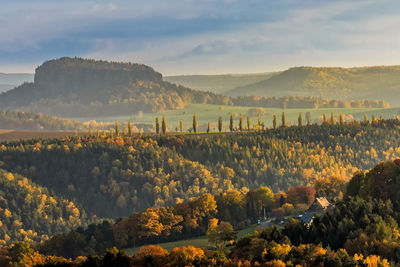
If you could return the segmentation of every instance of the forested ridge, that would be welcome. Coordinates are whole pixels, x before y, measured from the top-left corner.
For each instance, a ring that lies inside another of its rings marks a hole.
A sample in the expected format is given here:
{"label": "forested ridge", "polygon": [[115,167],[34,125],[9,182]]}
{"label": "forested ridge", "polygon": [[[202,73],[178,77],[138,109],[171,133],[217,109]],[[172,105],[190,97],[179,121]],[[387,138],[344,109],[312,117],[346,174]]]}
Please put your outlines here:
{"label": "forested ridge", "polygon": [[124,115],[140,112],[152,112],[171,109],[180,109],[186,104],[192,103],[229,104],[230,100],[225,96],[193,90],[182,86],[178,86],[162,80],[162,75],[146,65],[127,63],[100,61],[78,58],[65,58],[47,61],[36,69],[34,82],[24,84],[0,95],[0,107],[4,109],[21,109],[36,112],[41,112],[53,115],[76,117],[82,116],[117,115]]}
{"label": "forested ridge", "polygon": [[[265,211],[271,216],[283,216],[305,211],[315,198],[324,196],[338,201],[335,210],[315,219],[311,226],[292,221],[282,230],[272,228],[238,241],[231,250],[232,258],[253,262],[265,262],[278,259],[283,262],[304,260],[316,253],[322,253],[319,257],[308,260],[338,260],[337,252],[351,262],[360,260],[397,261],[398,239],[398,174],[400,169],[398,161],[381,164],[366,174],[357,171],[371,168],[380,161],[400,157],[400,120],[375,119],[370,121],[337,124],[327,120],[321,125],[283,126],[272,129],[215,134],[205,134],[129,136],[115,128],[115,132],[57,139],[39,139],[5,142],[0,145],[0,162],[4,188],[10,188],[1,193],[3,244],[23,239],[29,242],[44,240],[51,235],[56,235],[37,248],[43,253],[74,257],[81,255],[97,254],[112,246],[121,248],[206,234],[213,237],[211,229],[240,229],[257,221]],[[218,261],[226,262],[225,252],[219,250],[227,244],[215,241],[219,252]],[[85,224],[103,217],[121,219],[92,224],[86,228]],[[34,203],[28,209],[35,214],[23,213],[19,203]],[[276,254],[278,248],[288,250],[283,254]],[[354,253],[365,256],[356,260]],[[361,240],[367,245],[355,246]],[[345,191],[343,186],[352,177]],[[368,258],[378,254],[382,258]],[[15,229],[14,233],[6,229]]]}
{"label": "forested ridge", "polygon": [[195,90],[163,80],[161,74],[148,66],[140,64],[102,61],[88,59],[63,57],[59,59],[46,61],[36,69],[34,83],[25,83],[11,90],[0,94],[0,108],[20,110],[43,113],[57,116],[70,117],[91,117],[129,115],[141,112],[150,113],[171,110],[181,109],[190,104],[209,104],[262,107],[295,108],[335,108],[339,107],[346,108],[350,107],[359,108],[389,107],[388,102],[381,100],[364,100],[368,99],[381,99],[379,98],[366,96],[349,101],[348,99],[336,99],[334,95],[315,94],[321,97],[312,97],[308,95],[298,96],[287,96],[293,94],[279,95],[279,97],[266,97],[248,96],[230,97],[208,91],[207,92]]}
{"label": "forested ridge", "polygon": [[247,85],[238,87],[225,93],[231,96],[253,95],[258,96],[276,97],[293,96],[317,96],[327,98],[331,98],[339,100],[370,99],[386,100],[392,105],[398,105],[400,100],[398,95],[400,66],[372,66],[370,67],[349,68],[329,67],[294,67],[280,73],[262,81]]}
{"label": "forested ridge", "polygon": [[[29,247],[28,243],[18,243],[3,249],[0,260],[16,264],[27,263],[40,266],[113,266],[186,266],[190,265],[199,266],[311,266],[395,266],[400,262],[399,205],[399,197],[396,193],[399,187],[400,159],[388,162],[379,164],[369,171],[356,173],[347,185],[347,190],[336,188],[345,193],[342,200],[338,199],[335,207],[315,217],[311,223],[306,224],[294,219],[289,220],[282,229],[273,226],[257,229],[254,233],[236,240],[236,234],[229,222],[233,222],[239,218],[231,217],[219,222],[226,210],[235,210],[246,218],[240,211],[248,208],[248,203],[261,201],[265,205],[286,207],[291,203],[300,204],[303,200],[312,201],[315,193],[321,194],[335,183],[328,182],[325,187],[316,187],[317,191],[306,190],[298,186],[285,193],[273,194],[266,186],[245,194],[231,190],[217,196],[207,194],[183,204],[157,209],[150,209],[117,222],[114,226],[109,222],[90,226],[85,230],[80,228],[65,235],[58,235],[39,247],[41,254]],[[168,236],[195,227],[202,231],[206,228],[210,244],[215,248],[196,248],[192,246],[177,247],[169,252],[157,245],[144,246],[133,256],[127,256],[116,248],[106,249],[102,256],[77,257],[75,261],[67,260],[63,257],[47,256],[55,254],[69,257],[94,252],[99,254],[98,250],[116,244],[120,247],[132,238],[137,239],[144,235],[148,237],[162,235]]]}
{"label": "forested ridge", "polygon": [[371,124],[335,125],[319,125],[282,127],[261,132],[249,132],[206,135],[144,136],[127,137],[105,136],[68,137],[61,139],[30,140],[4,143],[0,146],[0,157],[3,169],[19,173],[69,199],[76,199],[85,209],[88,214],[115,218],[127,216],[133,212],[140,211],[153,206],[160,207],[206,193],[216,194],[229,189],[246,190],[266,185],[276,192],[297,185],[305,185],[317,178],[335,175],[348,178],[358,169],[366,170],[380,161],[400,156],[400,124],[396,119]]}

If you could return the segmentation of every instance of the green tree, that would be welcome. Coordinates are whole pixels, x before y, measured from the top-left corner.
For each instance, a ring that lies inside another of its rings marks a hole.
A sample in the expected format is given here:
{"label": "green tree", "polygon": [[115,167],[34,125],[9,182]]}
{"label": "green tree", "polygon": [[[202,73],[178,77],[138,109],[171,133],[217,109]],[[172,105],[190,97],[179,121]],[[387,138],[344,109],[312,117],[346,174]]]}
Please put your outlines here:
{"label": "green tree", "polygon": [[340,113],[339,119],[339,123],[340,125],[344,125],[344,117],[342,113]]}
{"label": "green tree", "polygon": [[156,133],[159,134],[160,132],[160,128],[159,119],[160,118],[156,117],[155,122],[156,126],[155,124],[156,129]]}
{"label": "green tree", "polygon": [[218,129],[221,134],[222,128],[222,118],[223,117],[219,116],[218,121]]}
{"label": "green tree", "polygon": [[308,112],[306,114],[307,125],[311,125],[311,114],[312,113]]}
{"label": "green tree", "polygon": [[210,131],[210,123],[208,121],[207,129],[207,133],[211,132]]}
{"label": "green tree", "polygon": [[163,114],[162,121],[162,131],[163,135],[166,135],[167,130],[167,126],[165,116],[165,114]]}
{"label": "green tree", "polygon": [[298,126],[302,126],[303,124],[302,114],[300,111],[298,119]]}
{"label": "green tree", "polygon": [[257,124],[257,128],[260,132],[261,128],[261,120],[260,115],[258,115]]}
{"label": "green tree", "polygon": [[242,131],[243,129],[243,120],[241,112],[239,115],[239,130]]}
{"label": "green tree", "polygon": [[220,250],[222,250],[225,246],[227,242],[236,240],[237,234],[234,230],[232,225],[228,222],[220,222],[218,225],[218,220],[216,219],[211,219],[209,223],[208,232],[207,230],[207,235],[209,243],[213,245]]}
{"label": "green tree", "polygon": [[117,123],[116,121],[115,126],[116,137],[119,137],[120,135],[118,121]]}
{"label": "green tree", "polygon": [[196,113],[194,113],[193,118],[193,130],[196,135],[197,132],[197,118]]}
{"label": "green tree", "polygon": [[98,139],[100,136],[99,129],[97,125],[96,127],[96,138]]}
{"label": "green tree", "polygon": [[233,116],[234,115],[230,114],[230,123],[229,128],[232,133],[233,130]]}
{"label": "green tree", "polygon": [[273,118],[273,129],[276,130],[277,128],[277,117],[274,113]]}
{"label": "green tree", "polygon": [[282,127],[286,127],[286,117],[285,112],[282,112]]}
{"label": "green tree", "polygon": [[250,131],[251,125],[250,117],[248,115],[247,117],[247,130]]}

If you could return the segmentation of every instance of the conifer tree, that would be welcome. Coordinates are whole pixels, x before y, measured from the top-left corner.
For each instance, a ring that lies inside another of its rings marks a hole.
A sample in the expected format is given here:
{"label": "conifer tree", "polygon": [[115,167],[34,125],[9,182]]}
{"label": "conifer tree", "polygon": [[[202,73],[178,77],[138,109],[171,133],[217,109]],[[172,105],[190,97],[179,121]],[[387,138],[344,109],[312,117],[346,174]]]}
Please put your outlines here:
{"label": "conifer tree", "polygon": [[298,122],[298,126],[302,126],[303,124],[302,114],[303,113],[299,112]]}
{"label": "conifer tree", "polygon": [[218,121],[218,129],[221,134],[222,131],[222,118],[223,117],[219,116]]}
{"label": "conifer tree", "polygon": [[230,118],[230,123],[229,128],[232,133],[233,129],[233,116],[231,113]]}
{"label": "conifer tree", "polygon": [[311,114],[312,113],[308,112],[306,114],[307,125],[311,125]]}
{"label": "conifer tree", "polygon": [[374,114],[373,113],[371,117],[371,121],[373,124],[376,120],[376,118]]}
{"label": "conifer tree", "polygon": [[110,136],[110,138],[113,138],[113,129],[111,128],[109,132]]}
{"label": "conifer tree", "polygon": [[335,113],[331,112],[331,119],[330,123],[333,125],[335,124],[334,114]]}
{"label": "conifer tree", "polygon": [[180,131],[182,134],[183,130],[183,123],[181,119],[180,121]]}
{"label": "conifer tree", "polygon": [[193,118],[193,130],[196,135],[197,132],[197,120],[196,113],[194,113]]}
{"label": "conifer tree", "polygon": [[380,120],[383,120],[383,114],[381,112],[380,116]]}
{"label": "conifer tree", "polygon": [[367,114],[365,112],[364,117],[364,122],[367,123],[369,122]]}
{"label": "conifer tree", "polygon": [[210,123],[208,121],[207,132],[208,134],[210,131]]}
{"label": "conifer tree", "polygon": [[99,129],[97,125],[96,127],[96,138],[98,139],[100,136]]}
{"label": "conifer tree", "polygon": [[250,118],[251,117],[247,116],[247,130],[250,131],[251,123]]}
{"label": "conifer tree", "polygon": [[323,115],[323,124],[327,124],[327,120],[325,112]]}
{"label": "conifer tree", "polygon": [[242,131],[243,129],[243,120],[241,112],[239,115],[239,130]]}
{"label": "conifer tree", "polygon": [[132,131],[132,125],[130,119],[128,122],[128,136],[131,137],[132,137],[133,132]]}
{"label": "conifer tree", "polygon": [[93,133],[92,132],[92,128],[89,128],[89,137],[92,137]]}
{"label": "conifer tree", "polygon": [[342,113],[340,113],[339,120],[340,125],[344,125],[344,117]]}
{"label": "conifer tree", "polygon": [[260,132],[261,128],[261,122],[260,115],[258,115],[257,126],[257,128]]}
{"label": "conifer tree", "polygon": [[117,123],[116,121],[115,126],[116,137],[119,137],[120,135],[118,121]]}
{"label": "conifer tree", "polygon": [[285,112],[282,112],[282,127],[286,127],[286,117]]}
{"label": "conifer tree", "polygon": [[159,118],[157,117],[156,116],[155,122],[156,126],[155,124],[156,128],[156,133],[159,134],[160,132]]}
{"label": "conifer tree", "polygon": [[167,126],[165,116],[165,114],[163,114],[162,121],[162,131],[163,135],[166,135],[167,130]]}
{"label": "conifer tree", "polygon": [[273,129],[276,130],[277,128],[277,117],[274,113],[273,118]]}

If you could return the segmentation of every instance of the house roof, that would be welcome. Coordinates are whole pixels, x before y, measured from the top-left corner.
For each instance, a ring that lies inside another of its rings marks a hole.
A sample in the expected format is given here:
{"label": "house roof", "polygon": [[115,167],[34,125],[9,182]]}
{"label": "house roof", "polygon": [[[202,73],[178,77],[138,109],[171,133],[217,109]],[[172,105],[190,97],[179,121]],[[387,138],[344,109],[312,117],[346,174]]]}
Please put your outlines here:
{"label": "house roof", "polygon": [[331,203],[324,197],[318,197],[320,198],[316,198],[315,201],[318,204],[323,208],[325,209],[329,207],[330,205],[331,207]]}
{"label": "house roof", "polygon": [[311,223],[313,219],[314,215],[315,214],[309,213],[305,213],[301,215],[300,220],[302,223],[307,224]]}

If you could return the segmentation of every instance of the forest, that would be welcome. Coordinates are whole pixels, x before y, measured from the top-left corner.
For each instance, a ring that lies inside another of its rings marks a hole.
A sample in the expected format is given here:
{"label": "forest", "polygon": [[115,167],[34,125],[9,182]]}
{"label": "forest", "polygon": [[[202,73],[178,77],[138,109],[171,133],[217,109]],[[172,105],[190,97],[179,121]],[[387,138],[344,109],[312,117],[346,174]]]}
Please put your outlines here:
{"label": "forest", "polygon": [[[336,183],[326,182],[325,186],[313,191],[298,188],[287,192],[282,203],[271,191],[264,187],[247,193],[244,199],[239,192],[228,191],[218,196],[206,194],[187,203],[174,206],[148,210],[117,222],[114,227],[110,222],[89,226],[87,230],[79,229],[66,235],[58,235],[36,248],[25,242],[18,242],[2,249],[0,261],[11,264],[29,264],[33,266],[200,266],[216,265],[221,266],[393,266],[400,262],[400,235],[398,230],[399,216],[399,197],[397,193],[400,186],[400,182],[397,178],[400,174],[400,159],[378,164],[367,172],[357,171],[346,185],[334,193],[345,193],[336,202],[335,207],[315,217],[311,224],[305,224],[293,218],[282,227],[259,227],[254,233],[236,240],[236,234],[231,225],[232,219],[223,218],[227,221],[219,221],[226,210],[237,209],[252,202],[256,196],[267,205],[284,206],[293,201],[312,201],[313,194],[323,194]],[[126,241],[125,236],[139,237],[143,234],[156,234],[170,235],[194,226],[207,228],[207,235],[214,248],[198,248],[191,246],[178,247],[168,251],[157,245],[143,246],[136,255],[129,256],[115,247],[103,249],[113,243],[123,247],[120,243]],[[105,251],[95,256],[80,256],[85,250],[62,257],[61,253],[74,253],[85,243],[91,249],[101,248]],[[179,223],[187,220],[193,224]],[[68,259],[72,254],[76,260]]]}

